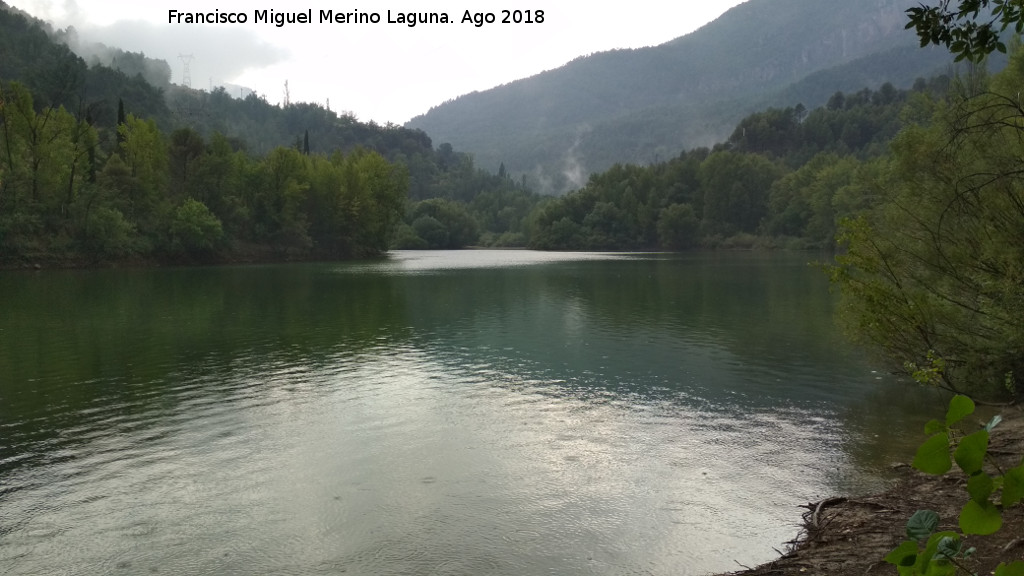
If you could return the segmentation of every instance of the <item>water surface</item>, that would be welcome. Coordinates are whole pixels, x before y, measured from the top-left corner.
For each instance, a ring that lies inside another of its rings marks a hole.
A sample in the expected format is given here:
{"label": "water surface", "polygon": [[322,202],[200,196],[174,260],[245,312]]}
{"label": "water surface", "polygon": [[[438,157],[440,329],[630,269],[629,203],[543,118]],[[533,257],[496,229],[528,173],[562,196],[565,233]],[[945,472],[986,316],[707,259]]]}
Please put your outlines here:
{"label": "water surface", "polygon": [[7,574],[655,574],[705,574],[768,561],[796,532],[802,502],[880,487],[890,462],[906,458],[907,445],[890,443],[886,433],[916,428],[929,411],[928,400],[882,374],[837,334],[826,280],[805,255],[700,254],[684,256],[467,251],[459,252],[398,252],[374,262],[178,269],[0,273],[0,572]]}

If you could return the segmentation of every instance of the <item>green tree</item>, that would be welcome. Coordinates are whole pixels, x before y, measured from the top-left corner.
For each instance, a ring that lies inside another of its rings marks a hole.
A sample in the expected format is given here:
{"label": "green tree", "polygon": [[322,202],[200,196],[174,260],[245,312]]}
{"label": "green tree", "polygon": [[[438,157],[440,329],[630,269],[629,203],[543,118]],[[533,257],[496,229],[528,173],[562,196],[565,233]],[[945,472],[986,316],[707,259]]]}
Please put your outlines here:
{"label": "green tree", "polygon": [[[932,116],[905,129],[893,144],[893,160],[873,184],[880,197],[876,207],[843,225],[842,241],[847,249],[832,274],[842,287],[844,316],[855,330],[912,371],[931,364],[932,358],[942,358],[943,364],[936,381],[948,389],[988,395],[1005,394],[1024,369],[1024,242],[1024,175],[1019,166],[1024,151],[1024,126],[1016,94],[997,90],[976,96],[956,98],[927,107]],[[1020,76],[1007,83],[1008,77],[1024,68],[1024,53],[1018,52],[1006,72],[996,79],[994,86],[1019,85]]]}
{"label": "green tree", "polygon": [[443,199],[433,199],[420,202],[411,207],[410,214],[412,221],[412,227],[420,237],[427,241],[430,248],[458,249],[475,243],[479,237],[479,225],[462,204]]}
{"label": "green tree", "polygon": [[121,189],[126,192],[126,197],[122,198],[123,212],[129,220],[138,226],[140,233],[151,237],[158,233],[160,221],[164,215],[163,202],[166,196],[168,177],[168,150],[164,137],[153,120],[142,120],[128,113],[124,124],[119,125],[118,132],[122,139],[120,150],[130,179]]}
{"label": "green tree", "polygon": [[308,232],[308,221],[302,207],[309,187],[308,172],[304,158],[299,151],[292,148],[279,147],[275,149],[261,162],[253,173],[251,183],[254,189],[252,196],[254,229],[257,240],[269,243],[279,254],[305,254],[313,244]]}
{"label": "green tree", "polygon": [[837,200],[844,192],[844,188],[850,185],[859,162],[849,156],[841,158],[834,154],[824,153],[816,156],[797,170],[782,177],[773,184],[770,190],[768,212],[764,228],[771,235],[781,235],[805,238],[821,246],[832,247],[837,224],[838,210],[846,209]]}
{"label": "green tree", "polygon": [[205,151],[205,144],[201,135],[191,128],[181,128],[171,133],[169,149],[169,160],[170,189],[172,194],[178,198],[196,197],[200,194],[194,191],[193,181],[200,166],[200,160]]}
{"label": "green tree", "polygon": [[202,203],[193,199],[187,199],[175,210],[171,225],[171,232],[176,251],[182,251],[193,256],[205,256],[213,253],[223,238],[223,231],[221,223],[213,213]]}
{"label": "green tree", "polygon": [[704,196],[703,220],[705,227],[711,231],[730,234],[737,232],[755,232],[766,213],[769,190],[776,179],[781,176],[783,170],[767,159],[758,155],[721,151],[711,154],[701,165],[699,175]]}
{"label": "green tree", "polygon": [[688,204],[673,204],[660,211],[657,225],[659,240],[661,247],[670,250],[681,250],[693,247],[698,244],[700,223],[692,207]]}
{"label": "green tree", "polygon": [[32,96],[24,86],[13,82],[8,88],[0,91],[0,164],[5,175],[0,182],[0,222],[7,242],[34,242],[41,248],[51,241],[68,232],[70,209],[90,174],[89,159],[97,144],[96,132],[84,122],[78,121],[62,107],[48,107],[36,112]]}

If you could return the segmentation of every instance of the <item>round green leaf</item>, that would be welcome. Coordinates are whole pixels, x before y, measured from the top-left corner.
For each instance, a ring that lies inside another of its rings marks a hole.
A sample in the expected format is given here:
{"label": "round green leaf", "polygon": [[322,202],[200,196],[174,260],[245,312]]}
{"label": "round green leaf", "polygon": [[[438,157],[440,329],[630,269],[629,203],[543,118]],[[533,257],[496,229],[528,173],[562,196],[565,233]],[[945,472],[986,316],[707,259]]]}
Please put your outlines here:
{"label": "round green leaf", "polygon": [[944,537],[939,541],[937,549],[937,554],[947,558],[956,558],[963,548],[962,542],[959,538],[953,537]]}
{"label": "round green leaf", "polygon": [[1024,499],[1024,464],[1023,464],[1007,471],[1003,478],[1003,488],[1001,498],[1001,502],[1004,507],[1012,506]]}
{"label": "round green leaf", "polygon": [[929,539],[924,551],[919,555],[918,562],[915,566],[916,574],[926,574],[929,576],[954,576],[956,567],[949,562],[943,555],[939,553],[939,544],[950,538],[960,538],[955,532],[947,531],[934,533]]}
{"label": "round green leaf", "polygon": [[956,395],[951,399],[946,417],[946,422],[947,426],[951,425],[961,420],[968,415],[974,412],[975,408],[975,404],[969,397],[962,395]]}
{"label": "round green leaf", "polygon": [[968,474],[973,474],[981,470],[986,452],[989,439],[989,434],[987,430],[981,430],[964,437],[960,442],[954,454],[954,458],[961,469]]}
{"label": "round green leaf", "polygon": [[937,419],[933,419],[928,422],[925,427],[925,434],[932,435],[946,430],[946,426]]}
{"label": "round green leaf", "polygon": [[951,469],[952,465],[949,450],[949,443],[947,434],[944,432],[935,434],[926,440],[919,448],[912,463],[913,467],[926,473],[933,474],[943,474]]}
{"label": "round green leaf", "polygon": [[906,528],[906,535],[913,540],[920,541],[929,537],[935,530],[938,526],[940,519],[939,515],[935,512],[930,510],[917,510],[908,521]]}
{"label": "round green leaf", "polygon": [[1016,561],[1009,564],[1000,564],[995,571],[995,576],[1024,576],[1024,561]]}
{"label": "round green leaf", "polygon": [[963,508],[961,512],[959,522],[961,530],[966,534],[988,535],[998,531],[1002,524],[1002,519],[999,511],[993,504],[986,502],[983,504],[979,503],[974,500],[970,500]]}
{"label": "round green leaf", "polygon": [[970,477],[968,480],[967,489],[971,499],[980,503],[987,502],[989,497],[994,490],[994,484],[992,478],[983,473],[979,473]]}
{"label": "round green leaf", "polygon": [[898,566],[912,566],[916,563],[919,550],[915,541],[904,541],[895,549],[890,552],[884,559],[888,563]]}

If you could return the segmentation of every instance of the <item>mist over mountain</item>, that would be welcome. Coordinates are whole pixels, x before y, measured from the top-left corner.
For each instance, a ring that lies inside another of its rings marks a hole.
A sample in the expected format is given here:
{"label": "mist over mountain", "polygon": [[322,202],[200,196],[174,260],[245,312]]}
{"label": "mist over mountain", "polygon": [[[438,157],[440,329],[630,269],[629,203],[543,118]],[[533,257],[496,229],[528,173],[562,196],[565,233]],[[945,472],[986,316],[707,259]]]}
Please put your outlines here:
{"label": "mist over mountain", "polygon": [[948,66],[952,58],[942,49],[921,49],[913,31],[905,30],[905,10],[914,0],[749,0],[694,32],[658,46],[603,52],[577,58],[562,67],[484,91],[469,93],[435,107],[406,124],[429,133],[433,139],[473,153],[478,166],[495,170],[502,162],[511,174],[525,174],[542,191],[559,193],[582,185],[590,174],[620,162],[647,163],[673,157],[682,150],[724,141],[740,118],[767,105],[820,105],[837,90],[853,91],[887,82],[907,88],[919,77],[928,76]]}

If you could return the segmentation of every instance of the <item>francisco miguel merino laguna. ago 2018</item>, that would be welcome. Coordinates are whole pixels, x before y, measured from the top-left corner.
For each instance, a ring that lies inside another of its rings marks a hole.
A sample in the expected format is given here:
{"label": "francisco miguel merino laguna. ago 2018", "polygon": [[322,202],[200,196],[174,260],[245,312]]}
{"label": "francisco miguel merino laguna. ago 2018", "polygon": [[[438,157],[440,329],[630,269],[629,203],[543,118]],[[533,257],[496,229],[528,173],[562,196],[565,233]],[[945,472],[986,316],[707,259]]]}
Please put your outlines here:
{"label": "francisco miguel merino laguna. ago 2018", "polygon": [[[380,12],[366,12],[356,9],[346,12],[331,10],[318,10],[319,19],[313,20],[313,10],[309,7],[305,11],[283,12],[272,10],[253,10],[251,23],[256,24],[271,24],[278,28],[295,24],[399,24],[412,28],[420,24],[452,24],[456,22],[445,12],[393,12],[387,9],[386,18],[382,18]],[[494,12],[464,12],[459,24],[470,24],[478,28],[486,24],[544,24],[544,10],[530,10],[502,10],[500,20]],[[184,12],[177,10],[167,10],[167,24],[247,24],[251,21],[247,12],[227,12],[216,9],[209,12]]]}
{"label": "francisco miguel merino laguna. ago 2018", "polygon": [[[253,11],[251,22],[258,24],[272,24],[277,27],[282,27],[287,24],[377,24],[381,23],[400,24],[410,27],[414,27],[419,24],[447,24],[456,22],[445,12],[394,12],[387,10],[385,19],[377,12],[364,12],[357,9],[347,12],[340,12],[332,10],[318,10],[318,20],[314,20],[314,10],[284,12],[266,9]],[[217,9],[209,12],[184,12],[171,9],[168,13],[168,24],[245,24],[251,21],[247,12],[228,12]],[[501,20],[493,13],[472,13],[466,9],[459,23],[468,23],[478,27],[496,22],[518,24],[539,24],[544,22],[544,10],[501,10]]]}

